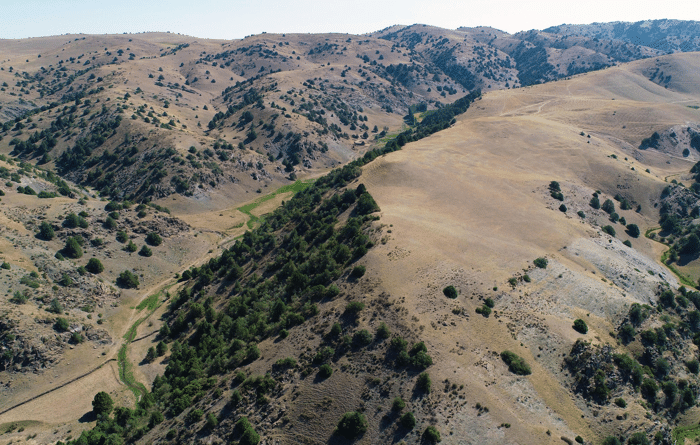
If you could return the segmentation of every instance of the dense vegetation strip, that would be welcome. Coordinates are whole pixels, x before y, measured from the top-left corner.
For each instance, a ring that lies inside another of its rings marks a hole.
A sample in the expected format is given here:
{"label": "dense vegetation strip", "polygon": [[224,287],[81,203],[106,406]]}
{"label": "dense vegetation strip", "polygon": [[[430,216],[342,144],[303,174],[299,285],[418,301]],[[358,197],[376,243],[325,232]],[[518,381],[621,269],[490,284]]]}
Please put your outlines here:
{"label": "dense vegetation strip", "polygon": [[[319,314],[318,302],[335,299],[340,292],[334,281],[345,275],[361,276],[365,269],[353,264],[375,244],[370,235],[370,224],[378,218],[372,214],[380,209],[362,184],[354,189],[346,186],[361,175],[360,167],[380,155],[400,149],[406,142],[419,139],[447,127],[480,95],[476,92],[427,116],[415,127],[400,134],[383,148],[369,152],[362,158],[331,172],[295,195],[263,220],[257,228],[246,232],[234,245],[200,267],[192,267],[182,273],[183,288],[170,300],[165,323],[159,333],[161,339],[170,343],[171,354],[164,375],[156,377],[151,392],[144,392],[135,409],[119,407],[111,417],[111,406],[97,413],[98,421],[95,427],[69,443],[84,445],[131,442],[137,440],[166,417],[178,416],[218,386],[218,376],[232,372],[236,373],[235,383],[239,385],[232,399],[233,405],[245,401],[266,404],[266,396],[278,385],[271,375],[248,377],[238,369],[260,358],[259,342],[272,336],[286,337],[288,330]],[[397,336],[392,343],[396,366],[423,369],[433,364],[424,344],[418,342],[408,352],[405,340]],[[366,330],[359,330],[352,337],[336,335],[335,347],[325,346],[313,359],[319,366],[334,355],[371,344],[374,336]],[[246,418],[240,418],[232,437],[242,443],[257,443],[261,440]],[[418,384],[420,392],[430,392],[430,377],[422,372]],[[197,421],[204,414],[198,408],[187,413],[189,421]],[[143,318],[134,324],[125,337],[127,344],[134,338],[136,328]],[[347,314],[358,314],[363,304],[348,304]],[[385,326],[376,336],[386,338],[390,334]],[[123,378],[130,381],[128,369],[124,368]],[[328,377],[332,370],[322,369]]]}

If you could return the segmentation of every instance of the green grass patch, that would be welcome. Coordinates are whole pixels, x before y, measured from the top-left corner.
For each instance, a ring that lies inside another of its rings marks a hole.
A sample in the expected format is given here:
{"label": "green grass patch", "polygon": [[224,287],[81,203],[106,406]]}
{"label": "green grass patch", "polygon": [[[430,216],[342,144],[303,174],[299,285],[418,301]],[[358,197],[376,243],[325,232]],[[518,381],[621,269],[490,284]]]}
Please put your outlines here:
{"label": "green grass patch", "polygon": [[138,400],[148,392],[147,388],[141,383],[134,378],[132,368],[127,358],[128,343],[125,343],[120,349],[118,353],[118,365],[120,378],[124,383],[133,393]]}
{"label": "green grass patch", "polygon": [[[677,267],[672,264],[667,264],[670,248],[661,255],[660,261],[670,270],[674,273],[682,284],[689,287],[694,288],[697,286],[697,283],[693,282],[690,278],[683,274]],[[654,241],[658,243],[666,245],[666,244],[659,241],[650,237],[650,235],[656,231],[662,229],[659,227],[647,229],[645,233],[645,237]]]}
{"label": "green grass patch", "polygon": [[246,224],[249,229],[253,228],[255,224],[261,221],[261,219],[251,213],[253,210],[263,203],[272,199],[281,194],[292,192],[294,194],[307,188],[312,184],[313,180],[302,181],[298,179],[295,183],[283,186],[271,193],[261,197],[250,203],[236,209],[248,216],[249,218]]}
{"label": "green grass patch", "polygon": [[672,432],[672,436],[675,444],[682,445],[687,438],[690,442],[699,437],[700,437],[700,425],[694,425],[690,426],[682,426],[675,428]]}
{"label": "green grass patch", "polygon": [[135,308],[140,311],[144,309],[144,308],[148,308],[149,312],[155,310],[158,305],[160,293],[158,293],[148,297],[140,302]]}

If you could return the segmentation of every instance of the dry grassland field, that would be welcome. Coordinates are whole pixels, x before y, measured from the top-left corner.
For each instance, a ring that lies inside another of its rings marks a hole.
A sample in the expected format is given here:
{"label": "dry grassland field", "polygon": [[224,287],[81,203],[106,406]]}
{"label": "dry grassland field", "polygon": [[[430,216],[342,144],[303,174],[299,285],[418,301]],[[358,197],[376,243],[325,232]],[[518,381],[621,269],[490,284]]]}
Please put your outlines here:
{"label": "dry grassland field", "polygon": [[[588,36],[569,48],[548,47],[549,62],[602,61],[599,69],[572,75],[560,67],[524,86],[537,72],[525,67],[512,45],[554,38],[554,32],[512,36],[490,28],[442,29],[418,26],[389,28],[369,35],[261,35],[230,43],[169,34],[58,37],[0,42],[0,155],[0,445],[61,443],[433,444],[432,428],[449,444],[613,444],[645,437],[658,444],[697,444],[700,386],[698,374],[700,251],[697,223],[700,212],[700,90],[700,52],[668,54],[629,44],[629,60],[614,59],[618,47],[594,53]],[[500,72],[471,78],[471,87],[437,56],[443,45],[454,45],[455,63],[473,63],[489,47]],[[431,135],[410,139],[452,102],[479,87],[482,94]],[[103,390],[115,403],[108,417],[96,416],[92,399]],[[345,428],[340,419],[352,412],[360,424]],[[395,143],[397,151],[376,152]]]}

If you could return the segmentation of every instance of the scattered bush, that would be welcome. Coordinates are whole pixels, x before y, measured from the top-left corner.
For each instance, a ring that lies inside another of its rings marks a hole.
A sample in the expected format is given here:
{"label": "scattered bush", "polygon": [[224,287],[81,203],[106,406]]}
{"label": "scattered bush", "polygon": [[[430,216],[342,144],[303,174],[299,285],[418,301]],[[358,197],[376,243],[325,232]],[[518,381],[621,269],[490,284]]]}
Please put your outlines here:
{"label": "scattered bush", "polygon": [[406,405],[404,400],[399,397],[396,397],[393,401],[392,406],[392,410],[395,411],[399,412],[404,409]]}
{"label": "scattered bush", "polygon": [[154,246],[158,246],[163,243],[161,242],[163,241],[160,235],[154,232],[151,232],[146,236],[145,241],[150,245]]}
{"label": "scattered bush", "polygon": [[457,298],[458,294],[457,290],[454,286],[450,285],[443,289],[443,292],[446,297],[453,299]]}
{"label": "scattered bush", "polygon": [[626,227],[628,235],[635,238],[638,238],[640,234],[640,230],[638,226],[635,224],[628,224]]}
{"label": "scattered bush", "polygon": [[324,364],[320,366],[318,374],[320,378],[326,379],[330,377],[333,373],[333,370],[329,364]]}
{"label": "scattered bush", "polygon": [[577,331],[582,334],[586,334],[588,330],[587,324],[586,324],[584,320],[580,319],[576,319],[573,325],[573,329]]}
{"label": "scattered bush", "polygon": [[416,385],[417,389],[425,393],[430,393],[432,383],[429,375],[427,372],[423,372],[419,374]]}
{"label": "scattered bush", "polygon": [[520,375],[527,375],[531,374],[531,369],[529,365],[520,357],[514,353],[506,350],[500,354],[503,361],[509,366],[509,370],[515,374]]}
{"label": "scattered bush", "polygon": [[627,404],[625,400],[622,398],[616,398],[614,401],[614,402],[617,406],[622,408],[626,408]]}
{"label": "scattered bush", "polygon": [[48,241],[52,240],[55,236],[55,233],[52,225],[45,221],[44,221],[40,224],[38,236],[42,239]]}
{"label": "scattered bush", "polygon": [[63,255],[69,258],[77,259],[82,257],[83,253],[81,245],[82,238],[74,237],[69,237],[67,240],[62,252]]}
{"label": "scattered bush", "polygon": [[602,231],[607,234],[613,237],[617,236],[616,235],[616,232],[614,228],[613,227],[609,225],[606,225],[602,227]]}
{"label": "scattered bush", "polygon": [[338,423],[337,428],[337,432],[346,438],[353,439],[364,433],[367,429],[367,421],[365,417],[362,413],[354,411],[355,412],[348,412],[344,414]]}
{"label": "scattered bush", "polygon": [[366,271],[366,267],[363,265],[358,265],[353,268],[350,276],[357,279],[360,278],[364,275]]}
{"label": "scattered bush", "polygon": [[139,252],[139,255],[146,257],[151,257],[153,253],[152,254],[152,250],[148,247],[149,246],[143,245]]}
{"label": "scattered bush", "polygon": [[363,329],[356,332],[353,336],[352,342],[355,346],[359,347],[366,346],[372,343],[373,337],[371,333],[367,329]]}
{"label": "scattered bush", "polygon": [[436,427],[431,425],[426,428],[423,434],[423,438],[430,443],[436,443],[441,442],[441,437],[439,432]]}
{"label": "scattered bush", "polygon": [[383,322],[381,322],[378,328],[376,333],[376,337],[379,339],[386,339],[390,337],[390,331],[386,324]]}
{"label": "scattered bush", "polygon": [[119,276],[116,281],[116,284],[121,287],[129,289],[132,288],[138,288],[139,284],[139,281],[137,276],[131,272],[125,269]]}
{"label": "scattered bush", "polygon": [[69,323],[68,322],[65,318],[61,317],[57,318],[55,323],[54,325],[54,329],[59,332],[64,332],[68,331],[69,327]]}
{"label": "scattered bush", "polygon": [[548,265],[548,261],[546,258],[540,257],[538,258],[536,258],[533,262],[535,266],[542,269],[546,269],[547,265]]}
{"label": "scattered bush", "polygon": [[402,426],[407,429],[413,429],[416,425],[416,419],[413,413],[409,411],[405,413],[400,417],[399,421],[401,425]]}
{"label": "scattered bush", "polygon": [[89,272],[93,274],[98,274],[104,271],[104,267],[99,259],[95,258],[91,258],[85,267],[85,269]]}

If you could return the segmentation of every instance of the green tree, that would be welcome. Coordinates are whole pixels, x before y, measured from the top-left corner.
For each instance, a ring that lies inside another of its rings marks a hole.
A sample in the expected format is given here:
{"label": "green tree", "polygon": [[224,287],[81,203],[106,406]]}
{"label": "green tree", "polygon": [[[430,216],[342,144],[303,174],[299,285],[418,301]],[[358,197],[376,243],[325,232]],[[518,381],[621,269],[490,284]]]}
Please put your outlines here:
{"label": "green tree", "polygon": [[40,224],[38,236],[42,239],[48,241],[52,240],[55,236],[55,233],[53,227],[50,223],[44,221]]}
{"label": "green tree", "polygon": [[600,209],[600,202],[598,197],[596,196],[594,196],[590,201],[590,206],[595,209]]}
{"label": "green tree", "polygon": [[416,387],[420,390],[425,393],[430,393],[431,391],[431,387],[432,383],[429,375],[427,372],[424,372],[420,373],[417,380]]}
{"label": "green tree", "polygon": [[396,397],[393,401],[392,406],[392,410],[398,412],[399,412],[404,409],[406,405],[404,400],[399,397]]}
{"label": "green tree", "polygon": [[156,353],[158,357],[162,356],[166,354],[168,350],[168,347],[166,343],[162,341],[161,341],[157,344],[156,349]]}
{"label": "green tree", "polygon": [[436,427],[431,425],[426,428],[423,434],[423,438],[430,443],[436,443],[441,442],[441,437],[439,432]]}
{"label": "green tree", "polygon": [[633,434],[632,434],[628,440],[628,445],[650,445],[650,443],[644,432],[637,432]]}
{"label": "green tree", "polygon": [[96,274],[98,274],[104,271],[104,267],[99,259],[95,258],[91,258],[85,267],[85,269],[91,273]]}
{"label": "green tree", "polygon": [[548,261],[547,259],[542,257],[537,257],[533,262],[535,266],[539,268],[546,269],[547,265],[548,265]]}
{"label": "green tree", "polygon": [[145,241],[150,245],[154,246],[158,246],[163,243],[162,242],[162,238],[158,233],[154,232],[150,232],[146,237]]}
{"label": "green tree", "polygon": [[66,242],[66,243],[62,252],[64,256],[75,259],[79,258],[83,256],[83,252],[78,237],[69,237]]}
{"label": "green tree", "polygon": [[574,329],[582,334],[586,334],[588,330],[587,324],[586,324],[584,320],[580,319],[576,319],[574,322],[573,327]]}
{"label": "green tree", "polygon": [[452,285],[449,285],[443,289],[443,294],[447,297],[453,299],[457,298],[458,294],[458,292],[456,288]]}
{"label": "green tree", "polygon": [[611,214],[616,211],[615,210],[615,206],[612,200],[608,199],[607,198],[601,207],[602,210],[609,214]]}
{"label": "green tree", "polygon": [[94,415],[109,415],[113,408],[114,404],[112,398],[105,392],[103,391],[96,394],[92,402],[93,410]]}
{"label": "green tree", "polygon": [[155,347],[151,346],[148,350],[146,355],[145,360],[150,363],[154,361],[156,359],[157,355]]}
{"label": "green tree", "polygon": [[362,413],[354,411],[355,412],[348,412],[344,414],[338,423],[337,428],[338,433],[350,439],[354,439],[364,433],[367,429],[368,424],[366,418]]}
{"label": "green tree", "polygon": [[501,357],[504,362],[509,366],[509,370],[514,373],[518,375],[527,375],[531,374],[531,369],[529,365],[520,357],[514,353],[506,350],[501,353]]}
{"label": "green tree", "polygon": [[146,257],[149,257],[153,255],[152,251],[148,246],[144,245],[143,245],[139,252],[139,255]]}
{"label": "green tree", "polygon": [[116,240],[121,243],[125,243],[128,239],[128,234],[124,231],[118,231],[116,235]]}
{"label": "green tree", "polygon": [[416,425],[416,419],[413,413],[409,411],[405,413],[400,417],[399,421],[401,425],[405,428],[409,429],[413,429]]}
{"label": "green tree", "polygon": [[130,288],[138,288],[139,284],[139,281],[137,276],[131,272],[125,269],[119,276],[116,281],[118,286],[129,289]]}
{"label": "green tree", "polygon": [[626,227],[628,235],[634,238],[638,238],[640,235],[640,231],[639,227],[635,224],[628,224]]}

